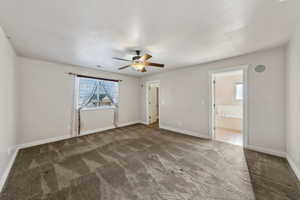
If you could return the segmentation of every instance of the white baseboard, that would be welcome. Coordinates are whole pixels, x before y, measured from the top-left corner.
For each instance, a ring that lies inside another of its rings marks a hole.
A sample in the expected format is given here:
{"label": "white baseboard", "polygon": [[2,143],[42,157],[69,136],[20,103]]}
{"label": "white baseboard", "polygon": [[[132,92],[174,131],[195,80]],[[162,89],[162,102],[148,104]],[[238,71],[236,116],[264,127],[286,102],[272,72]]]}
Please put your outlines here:
{"label": "white baseboard", "polygon": [[61,136],[50,138],[39,140],[32,142],[21,144],[17,145],[16,148],[20,149],[30,147],[39,145],[48,143],[55,142],[57,141],[67,139],[72,137],[69,135],[64,135],[62,136]]}
{"label": "white baseboard", "polygon": [[206,139],[210,139],[211,138],[207,135],[201,134],[198,132],[191,131],[182,129],[175,128],[163,125],[161,125],[160,128],[163,129],[169,130],[175,132],[177,132],[183,134],[197,137]]}
{"label": "white baseboard", "polygon": [[[89,130],[81,132],[81,136],[84,135],[92,134],[95,133],[108,130],[116,128],[113,126],[109,126],[107,127],[97,129]],[[130,122],[122,123],[118,124],[118,127],[122,127],[136,124],[141,123],[140,121],[132,121],[134,122]]]}
{"label": "white baseboard", "polygon": [[[32,142],[16,145],[17,150],[18,149],[30,147],[43,144],[54,142],[61,140],[67,139],[75,136],[68,135],[64,135],[62,136],[61,136],[50,138],[39,140]],[[81,133],[81,136],[84,135],[95,133],[111,129],[116,128],[113,126],[108,126],[110,127],[106,127],[92,130],[85,131]],[[118,127],[128,126],[131,125],[136,124],[141,122],[139,121],[132,121],[134,122],[123,123],[118,125]]]}
{"label": "white baseboard", "polygon": [[150,125],[145,121],[140,121],[139,123],[146,125]]}
{"label": "white baseboard", "polygon": [[19,150],[20,149],[16,148],[15,147],[14,152],[11,157],[7,166],[0,180],[0,192],[1,192],[5,184],[6,180],[7,179],[11,169],[13,165]]}
{"label": "white baseboard", "polygon": [[277,156],[282,157],[286,158],[284,157],[286,157],[286,153],[281,151],[274,150],[265,148],[252,145],[246,145],[245,148],[256,151],[268,154]]}
{"label": "white baseboard", "polygon": [[142,123],[141,121],[132,121],[134,122],[130,122],[118,124],[118,127],[130,126],[131,125]]}
{"label": "white baseboard", "polygon": [[292,158],[288,153],[286,156],[286,157],[290,166],[294,172],[300,182],[300,170],[297,166],[293,159]]}
{"label": "white baseboard", "polygon": [[114,126],[110,126],[108,127],[107,127],[96,129],[84,131],[83,130],[80,134],[80,136],[92,134],[99,132],[100,132],[111,129],[116,128]]}

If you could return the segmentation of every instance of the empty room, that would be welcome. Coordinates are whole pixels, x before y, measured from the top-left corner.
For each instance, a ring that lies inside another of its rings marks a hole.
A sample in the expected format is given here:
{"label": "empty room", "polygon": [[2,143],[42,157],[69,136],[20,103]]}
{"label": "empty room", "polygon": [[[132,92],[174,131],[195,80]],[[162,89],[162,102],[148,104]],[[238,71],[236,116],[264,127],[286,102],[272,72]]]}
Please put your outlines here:
{"label": "empty room", "polygon": [[27,0],[1,0],[0,6],[0,200],[300,200],[300,0],[192,0],[188,1],[102,0],[55,0],[49,1]]}

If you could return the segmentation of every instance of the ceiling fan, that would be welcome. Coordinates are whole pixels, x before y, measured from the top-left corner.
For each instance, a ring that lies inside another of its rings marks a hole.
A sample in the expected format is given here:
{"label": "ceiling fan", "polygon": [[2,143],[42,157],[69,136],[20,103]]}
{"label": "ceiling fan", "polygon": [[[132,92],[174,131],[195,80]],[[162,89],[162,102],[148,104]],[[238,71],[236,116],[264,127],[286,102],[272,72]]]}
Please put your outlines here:
{"label": "ceiling fan", "polygon": [[141,51],[140,50],[136,50],[136,56],[133,56],[131,60],[121,58],[113,57],[113,59],[124,61],[131,62],[130,64],[119,68],[119,70],[122,70],[129,67],[133,67],[135,69],[140,72],[145,72],[147,71],[146,68],[148,66],[158,67],[163,68],[164,66],[164,64],[155,63],[149,62],[148,61],[152,56],[148,54],[147,53],[142,56],[140,55]]}

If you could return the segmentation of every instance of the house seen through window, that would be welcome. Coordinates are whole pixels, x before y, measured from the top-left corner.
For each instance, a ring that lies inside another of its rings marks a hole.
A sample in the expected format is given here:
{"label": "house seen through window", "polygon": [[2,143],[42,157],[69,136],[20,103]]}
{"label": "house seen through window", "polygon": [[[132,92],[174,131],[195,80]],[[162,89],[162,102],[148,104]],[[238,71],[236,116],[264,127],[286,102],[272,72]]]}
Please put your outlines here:
{"label": "house seen through window", "polygon": [[78,103],[77,107],[80,108],[92,108],[109,107],[113,107],[117,104],[118,98],[118,82],[104,80],[100,80],[91,78],[86,78],[80,77],[79,80],[79,86]]}

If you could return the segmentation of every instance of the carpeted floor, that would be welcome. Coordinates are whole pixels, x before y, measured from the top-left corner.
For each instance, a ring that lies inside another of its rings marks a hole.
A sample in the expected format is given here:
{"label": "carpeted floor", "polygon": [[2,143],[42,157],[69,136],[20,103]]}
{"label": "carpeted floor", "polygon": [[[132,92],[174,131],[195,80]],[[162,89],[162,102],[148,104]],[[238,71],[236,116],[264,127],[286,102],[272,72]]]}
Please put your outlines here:
{"label": "carpeted floor", "polygon": [[128,200],[251,200],[255,199],[260,200],[300,200],[299,182],[284,159],[250,151],[244,151],[241,147],[225,143],[195,138],[141,125],[134,125],[85,136],[33,147],[21,150],[18,155],[1,196],[1,200]]}

